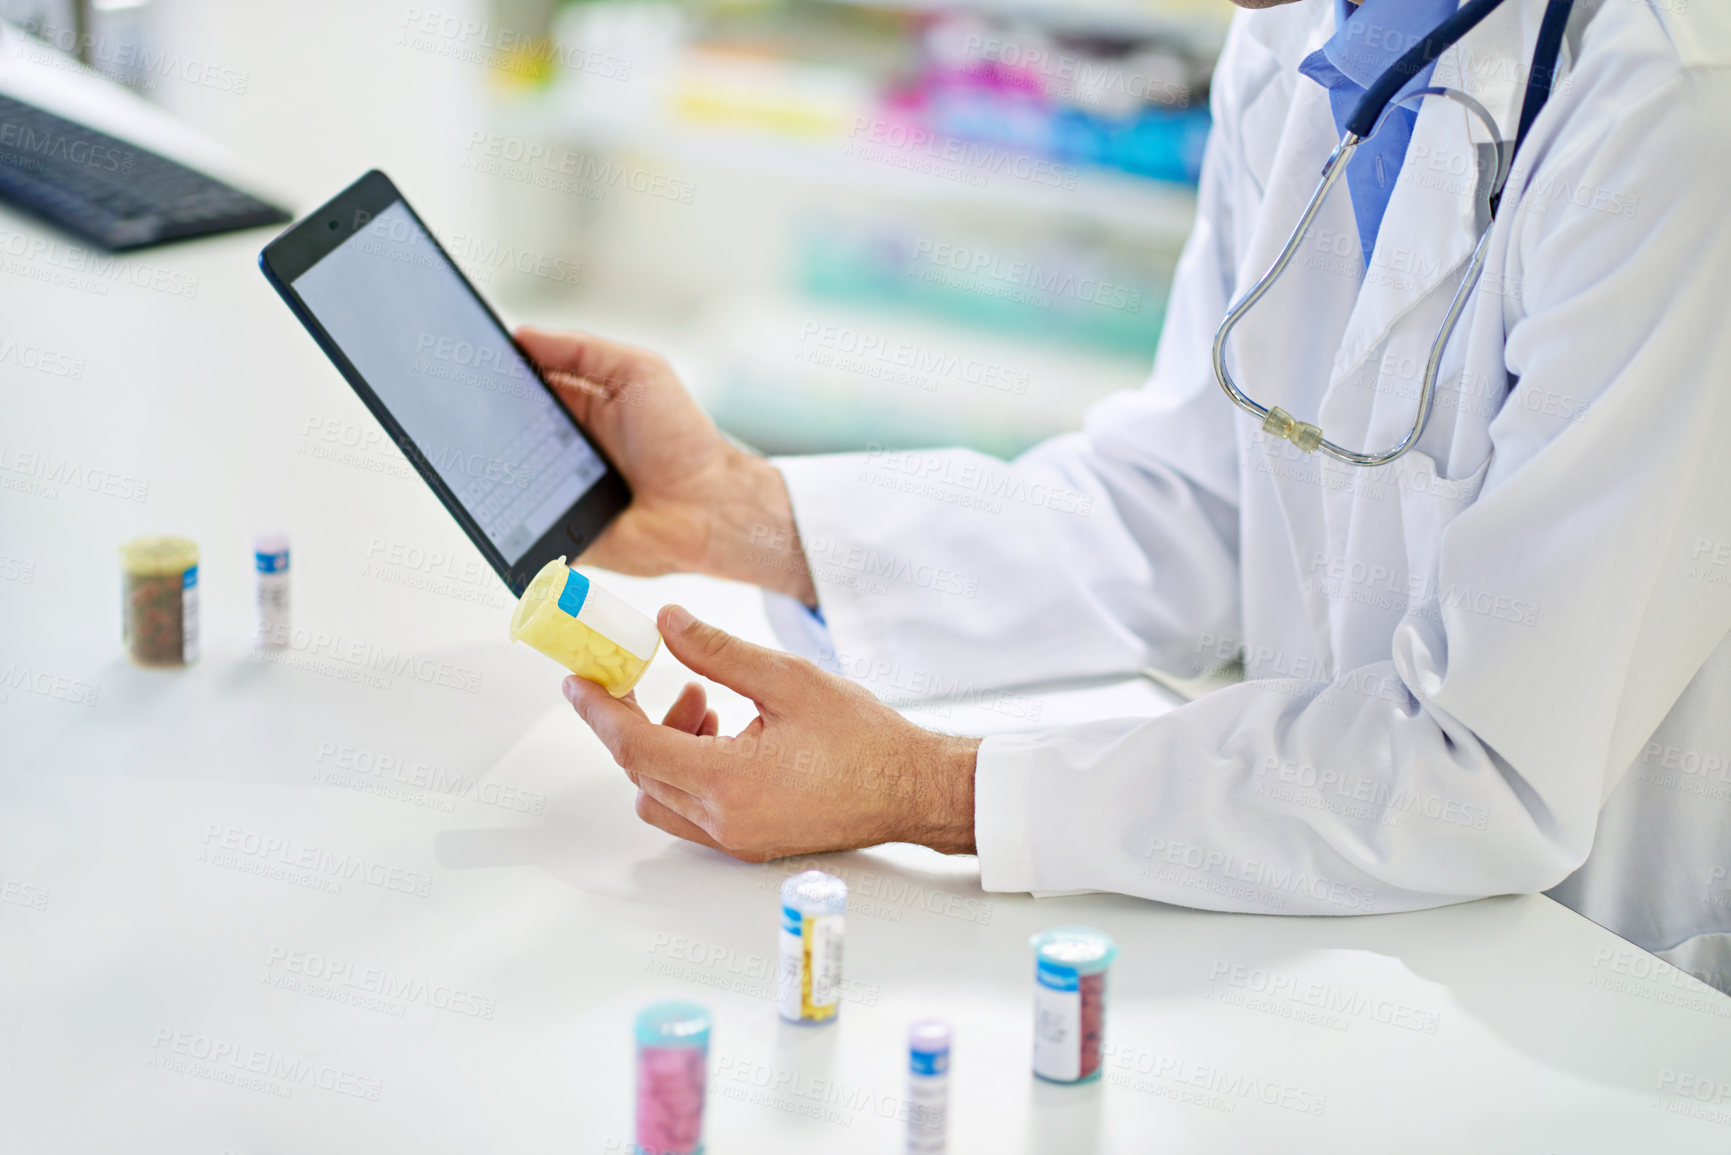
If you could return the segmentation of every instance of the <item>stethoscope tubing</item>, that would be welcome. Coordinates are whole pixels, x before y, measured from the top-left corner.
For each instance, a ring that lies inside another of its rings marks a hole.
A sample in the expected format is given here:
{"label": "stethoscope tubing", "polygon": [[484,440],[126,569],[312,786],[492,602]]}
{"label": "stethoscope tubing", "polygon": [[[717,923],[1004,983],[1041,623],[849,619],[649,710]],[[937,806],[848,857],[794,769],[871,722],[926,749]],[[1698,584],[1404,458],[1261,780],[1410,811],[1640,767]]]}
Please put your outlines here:
{"label": "stethoscope tubing", "polygon": [[[1472,29],[1505,0],[1472,0],[1405,53],[1369,87],[1349,118],[1341,140],[1324,164],[1318,185],[1285,245],[1264,274],[1229,307],[1215,335],[1211,355],[1217,381],[1232,403],[1257,419],[1266,434],[1289,440],[1305,453],[1319,452],[1350,465],[1373,467],[1391,463],[1407,453],[1420,439],[1433,411],[1442,358],[1467,304],[1482,277],[1491,225],[1512,165],[1512,149],[1500,138],[1495,120],[1481,102],[1461,90],[1427,86],[1394,100],[1401,87]],[[1249,396],[1234,378],[1227,363],[1226,345],[1238,324],[1284,274],[1309,231],[1326,198],[1340,178],[1358,147],[1385,124],[1387,117],[1403,103],[1430,95],[1441,96],[1459,103],[1484,124],[1497,152],[1495,171],[1485,196],[1483,225],[1466,270],[1431,345],[1419,391],[1419,402],[1412,426],[1397,444],[1381,453],[1351,450],[1327,438],[1319,426],[1299,421],[1277,406],[1264,406]],[[1529,118],[1523,108],[1523,125]]]}

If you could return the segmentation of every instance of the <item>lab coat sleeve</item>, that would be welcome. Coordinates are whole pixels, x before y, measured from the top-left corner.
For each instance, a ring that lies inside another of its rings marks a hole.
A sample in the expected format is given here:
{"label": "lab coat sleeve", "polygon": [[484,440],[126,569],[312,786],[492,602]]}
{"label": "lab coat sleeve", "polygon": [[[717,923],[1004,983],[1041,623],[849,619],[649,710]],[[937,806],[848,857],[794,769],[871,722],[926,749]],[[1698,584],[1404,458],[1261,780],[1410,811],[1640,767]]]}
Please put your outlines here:
{"label": "lab coat sleeve", "polygon": [[1477,498],[1441,532],[1434,596],[1395,627],[1389,659],[1343,673],[1333,685],[1255,680],[1219,691],[1154,719],[1118,720],[986,740],[978,753],[976,835],[987,890],[1103,889],[1220,910],[1326,915],[1408,909],[1553,886],[1588,856],[1602,801],[1731,623],[1723,555],[1731,550],[1730,389],[1731,230],[1722,197],[1731,177],[1731,147],[1720,110],[1731,105],[1731,77],[1702,69],[1610,114],[1550,144],[1534,176],[1552,192],[1519,213],[1511,233],[1522,281],[1504,352],[1516,385],[1491,426],[1493,460]]}
{"label": "lab coat sleeve", "polygon": [[835,659],[835,646],[826,624],[820,615],[792,597],[766,590],[763,595],[766,618],[783,649],[811,660],[830,673],[844,673]]}
{"label": "lab coat sleeve", "polygon": [[[1047,681],[1129,673],[1152,667],[1187,676],[1221,663],[1222,639],[1238,638],[1237,482],[1231,409],[1219,392],[1205,351],[1225,304],[1229,273],[1231,142],[1217,130],[1205,159],[1197,224],[1181,257],[1155,368],[1145,387],[1109,398],[1089,409],[1083,431],[1046,442],[1010,463],[967,450],[895,451],[778,459],[832,642],[825,661],[888,700],[963,695]],[[807,652],[811,635],[798,628],[781,631],[784,645]]]}

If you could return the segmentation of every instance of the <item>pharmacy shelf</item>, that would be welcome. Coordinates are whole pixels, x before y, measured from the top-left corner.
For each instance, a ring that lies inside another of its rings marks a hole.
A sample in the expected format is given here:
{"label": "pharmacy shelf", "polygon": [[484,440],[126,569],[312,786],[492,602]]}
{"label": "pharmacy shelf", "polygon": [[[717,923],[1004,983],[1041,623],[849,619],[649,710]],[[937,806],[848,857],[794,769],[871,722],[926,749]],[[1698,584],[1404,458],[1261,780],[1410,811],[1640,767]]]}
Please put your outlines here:
{"label": "pharmacy shelf", "polygon": [[1159,38],[1179,42],[1198,52],[1213,56],[1222,48],[1230,21],[1230,7],[1221,0],[826,0],[836,5],[906,12],[974,12],[984,16],[1022,21],[1059,33],[1086,36],[1109,36],[1127,38]]}
{"label": "pharmacy shelf", "polygon": [[1197,197],[1187,186],[1098,169],[1080,168],[1072,188],[992,174],[983,186],[909,169],[849,152],[846,139],[800,138],[756,129],[689,124],[661,115],[634,121],[573,111],[548,98],[529,98],[506,113],[515,132],[574,148],[662,157],[675,166],[737,171],[855,193],[863,192],[904,203],[999,214],[1014,212],[1047,222],[1058,220],[1094,225],[1133,240],[1176,250],[1190,234]]}
{"label": "pharmacy shelf", "polygon": [[[665,354],[695,397],[728,433],[771,454],[860,450],[875,442],[905,448],[961,444],[1007,458],[1050,436],[1079,428],[1088,405],[1112,393],[1141,386],[1149,370],[1148,357],[1089,350],[975,328],[910,312],[780,294],[749,294],[710,301],[694,313],[668,317],[622,305],[606,292],[592,290],[567,297],[524,300],[515,310],[519,321],[557,328],[571,324]],[[990,365],[1007,388],[985,388],[970,382],[963,366]],[[875,352],[858,348],[862,339],[876,342]]]}
{"label": "pharmacy shelf", "polygon": [[720,425],[757,447],[776,454],[863,450],[874,444],[912,449],[963,444],[1007,459],[1054,435],[1079,428],[1088,405],[1120,390],[1138,388],[1146,378],[1150,361],[1145,355],[1087,350],[957,324],[908,310],[786,296],[717,300],[686,323],[682,340],[708,353],[692,385]]}

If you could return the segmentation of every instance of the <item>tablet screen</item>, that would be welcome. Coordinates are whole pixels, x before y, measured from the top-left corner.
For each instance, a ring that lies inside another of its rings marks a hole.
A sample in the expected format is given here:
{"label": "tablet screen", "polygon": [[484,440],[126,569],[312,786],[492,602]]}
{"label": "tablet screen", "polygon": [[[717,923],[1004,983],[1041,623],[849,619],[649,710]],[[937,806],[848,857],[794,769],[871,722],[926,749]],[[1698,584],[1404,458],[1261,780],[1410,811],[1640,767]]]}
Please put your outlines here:
{"label": "tablet screen", "polygon": [[402,202],[393,203],[292,282],[293,289],[331,337],[505,559],[513,566],[607,470],[571,419]]}

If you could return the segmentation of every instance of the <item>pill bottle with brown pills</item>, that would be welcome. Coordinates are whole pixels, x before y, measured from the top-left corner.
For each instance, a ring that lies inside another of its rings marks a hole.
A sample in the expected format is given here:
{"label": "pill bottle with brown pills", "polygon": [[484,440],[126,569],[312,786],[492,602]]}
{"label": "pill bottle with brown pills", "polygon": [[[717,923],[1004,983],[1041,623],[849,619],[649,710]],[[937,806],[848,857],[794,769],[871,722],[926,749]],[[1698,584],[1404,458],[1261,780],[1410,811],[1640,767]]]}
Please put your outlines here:
{"label": "pill bottle with brown pills", "polygon": [[124,590],[123,615],[123,639],[133,663],[147,667],[181,667],[196,661],[199,649],[198,547],[188,539],[166,536],[138,538],[121,547]]}

